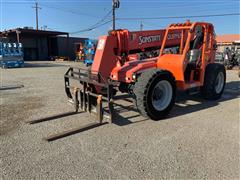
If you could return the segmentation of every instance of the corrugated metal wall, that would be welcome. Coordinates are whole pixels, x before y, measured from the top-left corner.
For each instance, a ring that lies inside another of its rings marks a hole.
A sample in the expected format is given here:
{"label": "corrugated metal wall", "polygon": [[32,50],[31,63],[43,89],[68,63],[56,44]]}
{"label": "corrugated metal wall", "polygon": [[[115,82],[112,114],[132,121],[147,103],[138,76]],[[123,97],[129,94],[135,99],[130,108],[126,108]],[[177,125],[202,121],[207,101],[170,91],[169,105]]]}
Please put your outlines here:
{"label": "corrugated metal wall", "polygon": [[[49,60],[51,55],[52,56],[63,56],[70,57],[71,61],[75,59],[75,43],[85,42],[84,41],[88,38],[85,38],[69,37],[69,39],[65,36],[50,37],[46,36],[30,36],[26,34],[26,35],[21,34],[20,37],[20,41],[23,45],[24,55],[24,59],[33,61],[38,60]],[[6,41],[11,42],[16,42],[17,40],[15,33],[14,35],[8,37]],[[68,40],[69,42],[69,47],[68,44]]]}
{"label": "corrugated metal wall", "polygon": [[56,37],[56,38],[58,53],[59,56],[69,56],[71,60],[74,60],[76,58],[75,55],[75,43],[84,43],[84,41],[88,38],[81,38],[69,37],[69,48],[68,45],[68,41],[66,37]]}

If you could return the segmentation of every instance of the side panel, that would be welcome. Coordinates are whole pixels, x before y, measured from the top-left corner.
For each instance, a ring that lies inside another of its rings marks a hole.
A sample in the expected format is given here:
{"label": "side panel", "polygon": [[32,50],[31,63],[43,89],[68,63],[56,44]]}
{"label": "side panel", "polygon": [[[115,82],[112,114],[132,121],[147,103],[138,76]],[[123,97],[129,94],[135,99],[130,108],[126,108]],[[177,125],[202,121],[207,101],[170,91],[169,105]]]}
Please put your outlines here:
{"label": "side panel", "polygon": [[[131,51],[144,50],[144,49],[156,47],[160,49],[160,48],[162,44],[163,40],[166,30],[164,29],[160,30],[142,31],[129,32],[129,38],[128,42],[129,50]],[[177,30],[175,30],[170,33],[167,38],[168,40],[166,44],[166,46],[172,46],[177,45],[180,43],[181,35],[181,31]]]}
{"label": "side panel", "polygon": [[184,70],[185,72],[184,66],[185,68],[184,64],[186,63],[182,57],[182,55],[169,54],[165,54],[160,57],[159,58],[157,62],[157,68],[158,68],[170,71],[172,73],[176,80],[177,84],[179,88],[184,88],[184,83],[185,85],[184,78]]}
{"label": "side panel", "polygon": [[116,67],[117,61],[117,57],[114,53],[114,48],[117,48],[117,41],[116,37],[112,36],[103,36],[101,37],[100,38],[97,47],[96,52],[92,66],[91,71],[93,73],[100,73],[105,80],[109,77],[111,72],[114,67]]}
{"label": "side panel", "polygon": [[165,33],[165,29],[161,30],[158,30],[142,31],[129,32],[129,50],[131,51],[142,50],[146,48],[153,47],[160,47],[162,42],[163,37]]}

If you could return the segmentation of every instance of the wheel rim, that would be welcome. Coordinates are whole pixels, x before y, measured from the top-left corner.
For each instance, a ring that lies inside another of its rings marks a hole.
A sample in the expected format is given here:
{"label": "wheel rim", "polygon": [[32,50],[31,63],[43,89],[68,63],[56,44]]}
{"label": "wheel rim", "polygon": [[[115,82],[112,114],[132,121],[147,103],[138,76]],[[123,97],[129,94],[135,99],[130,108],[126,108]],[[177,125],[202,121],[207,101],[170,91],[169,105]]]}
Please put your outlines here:
{"label": "wheel rim", "polygon": [[223,72],[219,72],[216,79],[215,88],[216,93],[218,94],[222,91],[224,84],[224,76]]}
{"label": "wheel rim", "polygon": [[167,108],[171,101],[173,92],[172,87],[169,81],[165,80],[164,80],[157,83],[153,90],[152,97],[152,104],[155,109],[159,111],[161,111]]}

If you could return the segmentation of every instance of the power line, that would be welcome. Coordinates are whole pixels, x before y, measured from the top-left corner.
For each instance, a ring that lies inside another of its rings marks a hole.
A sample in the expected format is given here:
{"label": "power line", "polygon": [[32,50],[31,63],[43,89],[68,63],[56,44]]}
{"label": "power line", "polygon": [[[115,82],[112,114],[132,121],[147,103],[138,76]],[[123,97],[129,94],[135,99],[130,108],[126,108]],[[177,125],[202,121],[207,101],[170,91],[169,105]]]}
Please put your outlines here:
{"label": "power line", "polygon": [[[102,24],[100,23],[103,23],[103,25],[108,24],[104,22],[110,15],[112,11],[111,9],[106,15],[101,18],[98,22],[92,25],[85,29],[81,30],[79,30],[85,32],[86,31],[90,31],[94,29],[95,29],[100,25],[101,28]],[[112,21],[108,21],[106,22],[110,22]]]}
{"label": "power line", "polygon": [[[240,15],[240,13],[232,13],[230,14],[217,14],[207,15],[191,16],[175,16],[163,17],[159,17],[145,18],[147,17],[143,18],[116,18],[116,20],[147,20],[162,19],[166,19],[183,18],[188,18],[205,17],[214,17],[229,16],[233,16]],[[70,33],[71,34],[77,34],[83,32],[91,31],[100,27],[113,21],[111,20],[105,22],[89,28],[85,29]]]}
{"label": "power line", "polygon": [[[113,20],[105,22],[104,21],[111,15],[112,11],[111,9],[110,11],[108,11],[106,15],[101,18],[98,22],[88,27],[88,28],[73,32],[69,33],[72,34],[77,34],[79,33],[91,31],[102,26],[111,22]],[[87,16],[95,18],[99,18],[97,16],[93,16],[88,14],[75,12],[70,10],[63,9],[56,7],[54,7],[46,5],[41,5],[47,7],[47,8],[51,8],[62,11],[75,14],[80,15]]]}
{"label": "power line", "polygon": [[219,6],[220,8],[221,6],[224,7],[229,6],[237,8],[239,8],[240,2],[240,1],[229,1],[231,0],[225,1],[202,1],[198,2],[196,0],[188,2],[186,1],[176,1],[178,2],[171,1],[167,1],[161,2],[160,6],[157,2],[155,4],[154,2],[152,3],[148,2],[148,4],[138,3],[134,4],[136,3],[130,5],[130,4],[125,7],[124,10],[128,11],[128,10],[133,8],[134,5],[134,10],[138,10],[145,9],[143,10],[160,9],[164,10],[169,9],[176,9],[180,10],[184,8],[186,9],[195,8],[195,10],[198,10],[199,7],[205,7],[207,8]]}
{"label": "power line", "polygon": [[[98,22],[85,29],[80,30],[78,31],[72,32],[69,34],[77,34],[83,32],[91,31],[102,26],[111,22],[113,20],[105,22],[104,21],[111,15],[112,11],[111,9],[110,11],[108,11],[106,15],[101,18]],[[47,6],[49,5],[44,5],[40,4],[43,6],[48,7],[46,8],[51,8],[62,11],[75,14],[80,15],[92,17],[97,18],[99,17],[89,15],[89,14],[75,12],[70,10],[62,9],[57,7]]]}
{"label": "power line", "polygon": [[[169,10],[173,10],[182,11],[195,10],[197,13],[200,8],[203,9],[209,10],[209,13],[211,13],[211,9],[216,7],[221,8],[224,10],[224,8],[229,7],[229,8],[231,7],[235,9],[235,10],[239,10],[240,0],[239,2],[231,3],[231,2],[213,3],[198,3],[194,4],[190,3],[183,3],[177,4],[179,3],[173,4],[163,4],[160,6],[156,4],[152,4],[151,6],[138,4],[140,5],[136,6],[134,6],[135,11],[143,11],[141,10],[148,11],[152,11],[157,10],[155,11],[162,10],[162,11]],[[133,6],[129,5],[127,7],[122,10],[126,11],[126,12],[133,8]]]}
{"label": "power line", "polygon": [[[112,13],[112,9],[109,11],[108,12],[99,22],[100,24],[102,22],[109,17],[110,17],[111,13]],[[96,24],[98,24],[97,22]]]}
{"label": "power line", "polygon": [[63,8],[55,7],[47,5],[41,3],[41,6],[43,6],[47,8],[56,9],[54,10],[62,11],[68,13],[70,13],[78,15],[90,17],[94,18],[98,18],[99,17],[95,16],[89,14],[77,12]]}
{"label": "power line", "polygon": [[[115,19],[116,21],[115,14],[115,9],[120,7],[118,6],[120,5],[118,0],[114,0],[113,2],[112,9],[99,21],[93,25],[88,28],[74,32],[70,33],[71,34],[77,34],[83,32],[91,31],[102,26],[111,22],[113,22],[113,30],[115,30]],[[113,16],[112,19],[113,20],[104,21],[110,16],[111,12]]]}
{"label": "power line", "polygon": [[[157,0],[140,0],[142,1],[138,0],[130,0],[132,1],[126,0],[121,0],[121,2],[129,3],[133,2],[144,3],[154,2],[158,3],[161,1]],[[169,1],[165,1],[166,4],[167,3],[174,2],[172,3],[179,2],[192,2],[192,0],[173,0]],[[225,0],[209,0],[206,2],[225,2]],[[91,1],[98,2],[105,2],[104,0],[102,1],[100,0],[96,1],[98,0],[93,0]],[[227,1],[233,2],[237,2],[240,0],[229,0]],[[198,0],[193,1],[196,2],[202,2],[204,1]],[[160,2],[163,3],[164,3],[164,2]]]}
{"label": "power line", "polygon": [[148,26],[160,28],[165,28],[167,26],[162,26],[160,23],[158,24],[147,21],[144,21],[144,24],[148,25]]}
{"label": "power line", "polygon": [[102,26],[111,22],[113,21],[111,20],[106,21],[109,16],[111,15],[112,11],[111,9],[106,15],[101,18],[98,22],[88,27],[88,28],[77,31],[70,33],[71,34],[77,34],[83,32],[91,31]]}
{"label": "power line", "polygon": [[108,20],[110,21],[107,21],[94,27],[89,28],[81,30],[74,32],[68,33],[71,34],[78,34],[79,33],[91,31],[105,25],[110,23],[111,21],[112,23],[112,20]]}
{"label": "power line", "polygon": [[118,18],[115,20],[150,20],[165,19],[173,19],[188,18],[192,18],[207,17],[216,17],[231,16],[236,16],[240,15],[240,13],[231,13],[227,14],[218,14],[202,15],[194,15],[178,16],[171,16],[155,17],[148,17],[134,18],[136,17],[128,18]]}

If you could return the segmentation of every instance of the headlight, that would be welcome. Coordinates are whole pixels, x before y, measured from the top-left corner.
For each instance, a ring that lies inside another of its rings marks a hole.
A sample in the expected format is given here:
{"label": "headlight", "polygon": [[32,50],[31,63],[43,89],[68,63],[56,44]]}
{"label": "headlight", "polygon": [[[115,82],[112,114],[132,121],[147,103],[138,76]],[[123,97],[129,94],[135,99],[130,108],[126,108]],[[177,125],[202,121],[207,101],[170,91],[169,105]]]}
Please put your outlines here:
{"label": "headlight", "polygon": [[136,80],[136,76],[137,78],[136,74],[133,74],[132,77],[133,80]]}

